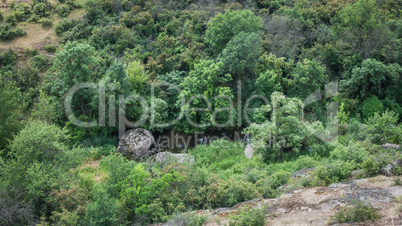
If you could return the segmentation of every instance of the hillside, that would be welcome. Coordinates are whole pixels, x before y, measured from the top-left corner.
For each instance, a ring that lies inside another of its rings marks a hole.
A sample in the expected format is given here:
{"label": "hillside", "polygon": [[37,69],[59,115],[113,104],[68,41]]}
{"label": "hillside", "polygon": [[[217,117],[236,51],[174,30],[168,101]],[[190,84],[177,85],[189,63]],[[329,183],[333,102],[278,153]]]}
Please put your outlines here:
{"label": "hillside", "polygon": [[0,225],[222,225],[362,224],[401,225],[402,122],[402,0],[69,0],[1,0],[0,11]]}

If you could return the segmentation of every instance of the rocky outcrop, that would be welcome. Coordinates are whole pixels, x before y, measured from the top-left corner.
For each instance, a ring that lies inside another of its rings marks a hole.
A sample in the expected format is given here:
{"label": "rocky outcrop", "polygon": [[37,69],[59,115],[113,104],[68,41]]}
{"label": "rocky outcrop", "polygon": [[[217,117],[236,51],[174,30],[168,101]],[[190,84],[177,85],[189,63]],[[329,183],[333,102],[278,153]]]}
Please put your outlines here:
{"label": "rocky outcrop", "polygon": [[158,152],[155,157],[155,161],[161,163],[170,163],[174,162],[181,163],[188,163],[192,164],[195,162],[194,157],[188,154],[176,154],[169,152]]}
{"label": "rocky outcrop", "polygon": [[137,128],[128,131],[120,138],[119,144],[116,150],[117,153],[120,153],[131,160],[139,161],[144,159],[154,154],[156,149],[152,149],[155,143],[154,138],[151,132],[147,130],[141,128]]}
{"label": "rocky outcrop", "polygon": [[[214,210],[200,210],[195,212],[199,215],[203,215],[209,217],[205,225],[224,225],[228,224],[231,215],[236,215],[238,211],[244,208],[266,208],[266,221],[267,225],[326,225],[330,224],[332,216],[339,211],[339,207],[346,206],[350,206],[354,201],[358,200],[371,203],[382,217],[376,221],[374,225],[402,225],[402,218],[400,217],[399,204],[394,204],[395,197],[402,195],[402,187],[394,185],[393,178],[380,176],[374,178],[362,179],[333,184],[327,187],[320,187],[304,188],[285,193],[281,197],[273,199],[256,199],[240,203],[230,208],[222,208]],[[308,171],[307,169],[300,173],[301,177]],[[366,222],[358,225],[365,225],[372,222]],[[294,178],[300,178],[296,174]]]}

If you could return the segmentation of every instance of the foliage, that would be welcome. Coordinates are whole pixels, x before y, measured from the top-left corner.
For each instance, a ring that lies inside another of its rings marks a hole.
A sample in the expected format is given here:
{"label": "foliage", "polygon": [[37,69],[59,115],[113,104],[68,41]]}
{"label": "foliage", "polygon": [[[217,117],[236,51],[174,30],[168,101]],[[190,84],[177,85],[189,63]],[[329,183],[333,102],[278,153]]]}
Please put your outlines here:
{"label": "foliage", "polygon": [[382,113],[383,109],[383,105],[381,101],[378,100],[377,96],[373,96],[367,99],[362,102],[363,107],[362,108],[363,115],[367,118],[373,117],[375,114],[375,113],[379,114]]}
{"label": "foliage", "polygon": [[[181,107],[181,110],[185,112],[187,121],[192,121],[195,125],[199,125],[199,129],[204,129],[207,127],[218,126],[218,123],[224,126],[233,126],[233,118],[228,118],[233,116],[233,109],[230,109],[231,105],[229,104],[232,102],[227,100],[233,98],[230,87],[225,86],[226,83],[232,80],[231,74],[224,74],[222,68],[224,67],[222,62],[215,63],[210,60],[202,61],[198,64],[195,67],[179,86],[183,89],[180,94],[180,98],[177,102],[177,106]],[[213,115],[212,112],[225,108],[230,110],[230,116],[228,112]],[[186,122],[185,127],[185,131],[189,132],[193,129],[187,124],[190,122]],[[199,108],[208,109],[208,111],[202,111],[199,113],[192,109]],[[184,106],[182,100],[186,101]]]}
{"label": "foliage", "polygon": [[134,61],[129,64],[128,63],[127,71],[128,81],[130,84],[130,90],[138,93],[143,94],[146,90],[149,79],[147,72],[145,70],[143,65],[138,61]]}
{"label": "foliage", "polygon": [[19,119],[22,116],[20,110],[20,106],[18,98],[21,94],[17,87],[16,88],[15,82],[9,81],[4,75],[0,74],[0,105],[2,106],[0,110],[0,149],[4,148],[8,145],[9,141],[21,128],[21,123]]}
{"label": "foliage", "polygon": [[367,126],[363,129],[362,133],[365,137],[367,139],[374,143],[378,144],[382,144],[388,142],[394,143],[398,143],[400,140],[401,129],[401,125],[398,125],[398,115],[391,111],[385,110],[381,115],[377,113],[372,117],[368,118],[366,122]]}
{"label": "foliage", "polygon": [[245,207],[240,210],[239,211],[238,215],[235,215],[231,216],[231,221],[230,219],[229,225],[256,226],[260,225],[264,225],[266,208],[262,207],[263,208],[254,207],[256,208],[250,207]]}
{"label": "foliage", "polygon": [[49,67],[50,63],[50,61],[46,56],[42,55],[36,55],[30,59],[30,63],[32,67],[39,70],[39,71],[43,71],[47,69]]}
{"label": "foliage", "polygon": [[[367,59],[362,62],[361,66],[355,66],[351,72],[350,78],[347,73],[343,76],[347,76],[346,79],[340,82],[340,88],[344,90],[349,94],[360,98],[365,99],[372,95],[377,95],[378,97],[393,96],[392,94],[396,91],[395,89],[401,73],[402,73],[402,67],[398,64],[391,64],[387,65],[383,63],[373,59]],[[387,90],[383,89],[387,86]]]}
{"label": "foliage", "polygon": [[381,217],[381,215],[377,213],[377,212],[376,208],[371,205],[370,203],[359,201],[355,201],[352,203],[352,207],[342,207],[338,213],[331,217],[334,221],[336,221],[340,223],[355,222],[363,222],[369,220],[375,222],[375,220]]}
{"label": "foliage", "polygon": [[206,32],[206,42],[210,44],[212,51],[216,54],[220,53],[225,47],[231,38],[243,32],[249,33],[254,32],[258,32],[263,27],[262,19],[254,14],[252,11],[248,10],[232,11],[228,10],[223,14],[219,13],[213,18],[209,21]]}
{"label": "foliage", "polygon": [[25,199],[23,193],[17,189],[9,189],[5,191],[6,188],[1,188],[0,193],[0,224],[5,225],[17,225],[32,224],[35,222],[35,218],[33,214],[33,207],[29,201]]}
{"label": "foliage", "polygon": [[315,169],[315,171],[319,179],[323,180],[326,184],[327,185],[343,181],[347,179],[354,168],[353,164],[339,160],[334,160],[336,161],[331,161],[324,165],[320,166]]}
{"label": "foliage", "polygon": [[4,24],[6,25],[0,25],[0,41],[5,41],[14,39],[25,35],[26,34],[22,29],[17,27],[13,27],[10,25],[8,24]]}
{"label": "foliage", "polygon": [[240,32],[229,41],[219,56],[217,60],[223,62],[225,71],[234,76],[236,75],[237,78],[241,78],[250,74],[254,68],[261,53],[262,49],[261,47],[262,41],[261,37],[256,33],[248,33]]}
{"label": "foliage", "polygon": [[271,105],[266,106],[266,110],[272,112],[270,119],[261,124],[252,124],[244,131],[252,135],[255,149],[263,153],[265,159],[270,160],[278,159],[284,151],[297,153],[301,150],[302,146],[308,144],[309,139],[311,139],[312,135],[308,130],[309,127],[322,130],[322,124],[319,122],[309,123],[300,121],[303,107],[303,103],[297,98],[287,98],[282,93],[274,92],[271,96]]}

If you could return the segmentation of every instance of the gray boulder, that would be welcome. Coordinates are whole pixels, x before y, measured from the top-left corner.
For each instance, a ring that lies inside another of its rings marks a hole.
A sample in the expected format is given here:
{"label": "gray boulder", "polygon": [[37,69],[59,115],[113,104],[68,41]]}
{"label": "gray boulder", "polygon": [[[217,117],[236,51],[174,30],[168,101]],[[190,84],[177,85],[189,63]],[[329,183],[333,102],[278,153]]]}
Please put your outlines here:
{"label": "gray boulder", "polygon": [[399,159],[395,160],[393,164],[389,164],[380,169],[379,173],[383,175],[388,176],[390,177],[395,175],[395,169],[398,167],[402,167],[402,159]]}
{"label": "gray boulder", "polygon": [[188,163],[192,164],[195,162],[194,157],[188,154],[176,154],[169,152],[158,152],[155,157],[155,161],[161,163],[170,163],[174,162],[181,163]]}
{"label": "gray boulder", "polygon": [[399,145],[390,143],[387,143],[380,146],[383,148],[388,149],[398,149],[401,147]]}
{"label": "gray boulder", "polygon": [[246,158],[251,159],[253,156],[254,152],[254,148],[252,144],[248,144],[245,149],[244,152]]}
{"label": "gray boulder", "polygon": [[119,144],[116,150],[117,153],[121,153],[123,156],[136,161],[142,160],[154,154],[154,149],[151,149],[155,142],[154,138],[151,132],[147,130],[140,128],[136,128],[126,132],[120,139]]}

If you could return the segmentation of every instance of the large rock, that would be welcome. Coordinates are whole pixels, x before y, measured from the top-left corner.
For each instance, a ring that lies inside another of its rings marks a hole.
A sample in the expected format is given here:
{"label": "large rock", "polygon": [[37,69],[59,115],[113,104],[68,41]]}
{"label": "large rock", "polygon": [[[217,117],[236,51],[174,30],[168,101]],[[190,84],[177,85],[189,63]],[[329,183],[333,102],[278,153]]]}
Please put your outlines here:
{"label": "large rock", "polygon": [[252,144],[248,144],[245,149],[244,152],[246,158],[251,159],[253,158],[254,150],[254,148]]}
{"label": "large rock", "polygon": [[151,132],[147,130],[141,128],[137,128],[128,131],[120,138],[119,144],[116,150],[117,153],[121,153],[124,156],[132,160],[142,160],[154,154],[155,150],[151,149],[155,143],[154,138]]}
{"label": "large rock", "polygon": [[390,143],[387,143],[380,146],[383,148],[388,149],[398,149],[401,147],[399,145]]}
{"label": "large rock", "polygon": [[379,173],[386,176],[391,177],[391,176],[395,176],[395,171],[398,167],[402,167],[402,159],[396,159],[393,164],[389,164],[380,169]]}
{"label": "large rock", "polygon": [[193,164],[195,160],[194,161],[194,157],[188,154],[176,154],[169,152],[161,152],[156,154],[155,161],[161,163],[170,163],[174,162],[181,163],[188,163]]}

